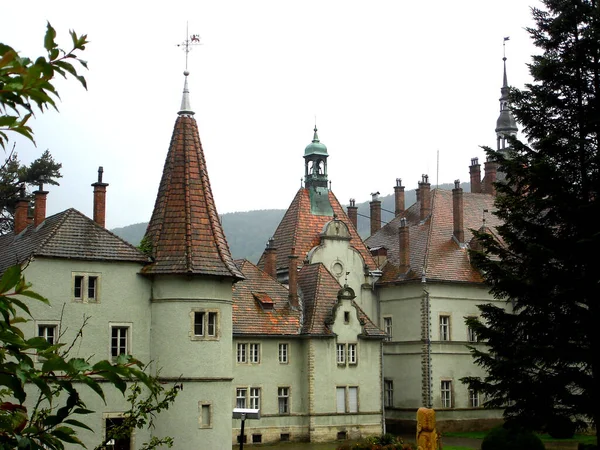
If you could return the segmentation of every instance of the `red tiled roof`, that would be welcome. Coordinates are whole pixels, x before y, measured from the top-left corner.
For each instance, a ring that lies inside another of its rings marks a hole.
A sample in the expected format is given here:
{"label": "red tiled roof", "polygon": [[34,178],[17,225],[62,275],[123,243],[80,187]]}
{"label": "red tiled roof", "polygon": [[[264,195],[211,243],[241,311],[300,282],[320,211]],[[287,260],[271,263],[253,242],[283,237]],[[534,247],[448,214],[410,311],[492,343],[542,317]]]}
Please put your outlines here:
{"label": "red tiled roof", "polygon": [[144,269],[144,273],[155,274],[165,273],[200,274],[230,277],[241,279],[242,275],[234,263],[219,220],[211,190],[206,164],[195,118],[188,115],[179,115],[176,121],[157,196],[153,213],[147,229],[146,236],[152,247],[153,263]]}
{"label": "red tiled roof", "polygon": [[13,232],[0,236],[0,274],[12,265],[22,263],[33,257],[44,257],[107,261],[129,261],[144,264],[149,261],[148,257],[132,245],[126,242],[101,226],[75,209],[72,208],[48,217],[37,227],[32,224],[16,236]]}
{"label": "red tiled roof", "polygon": [[[400,217],[395,218],[367,240],[366,244],[370,247],[386,247],[388,251],[388,263],[384,269],[384,274],[380,282],[421,279],[423,268],[428,281],[473,282],[478,283],[483,281],[481,275],[470,263],[467,248],[459,246],[453,238],[453,211],[452,192],[447,190],[432,189],[431,216],[422,223],[419,221],[420,205],[417,201],[406,212],[410,235],[410,263],[411,269],[407,275],[398,273],[399,255],[399,244],[398,229],[400,225]],[[463,193],[464,226],[465,242],[469,242],[473,236],[471,229],[479,229],[482,225],[483,210],[487,208],[486,225],[492,230],[496,229],[502,222],[493,214],[495,197],[489,194]]]}
{"label": "red tiled roof", "polygon": [[[295,254],[299,256],[299,265],[301,265],[308,252],[314,247],[320,245],[320,234],[327,223],[333,220],[333,216],[324,216],[312,214],[311,209],[309,192],[307,188],[300,188],[274,233],[274,245],[277,250],[277,269],[287,269],[289,265],[288,257],[291,253],[292,248],[295,248]],[[369,269],[376,270],[376,264],[369,251],[348,218],[343,208],[333,193],[329,190],[329,200],[336,217],[347,224],[352,238],[349,244],[359,251]],[[259,267],[264,268],[264,252],[258,263]]]}
{"label": "red tiled roof", "polygon": [[[236,261],[246,279],[233,285],[233,335],[298,335],[300,331],[300,311],[290,308],[288,301],[288,289],[247,260]],[[272,302],[272,309],[268,309],[260,304],[268,299]]]}

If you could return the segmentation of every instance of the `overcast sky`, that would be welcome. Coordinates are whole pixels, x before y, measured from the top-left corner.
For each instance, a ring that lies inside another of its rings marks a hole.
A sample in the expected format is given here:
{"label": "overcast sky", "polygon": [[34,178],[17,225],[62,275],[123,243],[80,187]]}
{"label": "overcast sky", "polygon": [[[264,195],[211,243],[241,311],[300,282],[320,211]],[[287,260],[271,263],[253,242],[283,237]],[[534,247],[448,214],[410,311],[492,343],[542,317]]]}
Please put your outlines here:
{"label": "overcast sky", "polygon": [[526,65],[535,50],[524,27],[532,25],[529,5],[539,5],[532,0],[333,1],[242,0],[145,2],[137,1],[65,1],[29,0],[25,2],[6,2],[0,11],[0,39],[30,58],[42,54],[46,20],[52,23],[64,48],[70,43],[68,29],[87,34],[91,43],[82,55],[89,63],[87,92],[73,80],[57,83],[61,96],[60,113],[39,114],[33,124],[37,147],[18,139],[16,149],[23,162],[30,162],[47,149],[63,164],[61,186],[49,188],[48,215],[72,207],[92,216],[92,186],[99,166],[104,166],[104,181],[109,183],[107,198],[107,228],[149,221],[181,97],[186,55],[178,45],[186,39],[186,22],[190,33],[199,35],[203,44],[192,49],[188,64],[191,101],[198,124],[218,213],[287,208],[299,187],[304,173],[303,151],[312,138],[315,115],[321,141],[329,151],[328,171],[334,193],[344,205],[350,197],[360,202],[370,199],[370,192],[392,193],[396,178],[401,178],[407,189],[414,189],[424,173],[432,184],[469,180],[468,168],[471,157],[485,158],[481,145],[495,145],[495,130],[502,79],[503,36],[511,36],[506,46],[509,85],[521,87],[530,80]]}

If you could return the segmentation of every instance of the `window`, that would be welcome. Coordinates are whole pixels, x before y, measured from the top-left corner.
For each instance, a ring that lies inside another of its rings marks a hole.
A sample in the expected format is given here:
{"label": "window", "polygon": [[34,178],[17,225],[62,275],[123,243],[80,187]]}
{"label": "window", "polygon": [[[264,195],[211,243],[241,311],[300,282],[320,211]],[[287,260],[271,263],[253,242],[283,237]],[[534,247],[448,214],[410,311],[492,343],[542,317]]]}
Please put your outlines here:
{"label": "window", "polygon": [[344,364],[346,363],[345,359],[346,349],[346,345],[344,344],[337,344],[336,347],[336,356],[337,364]]}
{"label": "window", "polygon": [[357,364],[357,344],[348,344],[348,363],[351,364]]}
{"label": "window", "polygon": [[279,363],[286,364],[288,363],[288,344],[286,343],[279,343],[278,349],[278,353]]}
{"label": "window", "polygon": [[478,342],[478,339],[477,334],[476,334],[474,329],[470,327],[467,327],[467,338],[469,342]]}
{"label": "window", "polygon": [[262,435],[260,434],[252,434],[252,443],[262,443]]}
{"label": "window", "polygon": [[57,342],[58,334],[58,324],[38,324],[38,337],[44,338],[49,344],[53,345]]}
{"label": "window", "polygon": [[119,355],[124,354],[131,354],[130,326],[126,325],[119,325],[115,324],[110,326],[111,337],[110,344],[110,354],[112,359],[116,359]]}
{"label": "window", "polygon": [[124,435],[117,438],[113,437],[113,430],[118,427],[122,430],[122,426],[124,421],[124,417],[105,417],[105,430],[106,436],[105,436],[108,441],[108,447],[115,450],[131,450],[131,437],[130,432]]}
{"label": "window", "polygon": [[354,386],[347,387],[343,386],[337,386],[336,389],[336,409],[338,413],[354,413],[358,412],[358,387]]}
{"label": "window", "polygon": [[469,406],[473,408],[477,408],[480,406],[479,395],[478,391],[474,389],[470,389],[468,390],[469,402]]}
{"label": "window", "polygon": [[391,380],[384,380],[384,406],[387,407],[393,407],[393,381]]}
{"label": "window", "polygon": [[73,273],[73,297],[75,301],[84,302],[95,302],[99,301],[99,296],[100,278],[99,274]]}
{"label": "window", "polygon": [[260,363],[260,344],[258,343],[251,343],[250,346],[250,363],[256,363],[254,364]]}
{"label": "window", "polygon": [[391,342],[392,338],[392,317],[385,317],[383,318],[384,324],[384,331],[387,335],[386,340]]}
{"label": "window", "polygon": [[452,382],[449,380],[442,380],[441,383],[441,400],[443,408],[452,408]]}
{"label": "window", "polygon": [[237,362],[240,363],[247,363],[247,344],[245,343],[238,343],[237,346]]}
{"label": "window", "polygon": [[350,321],[350,313],[349,311],[345,311],[344,314],[344,320],[345,324],[348,324]]}
{"label": "window", "polygon": [[278,387],[278,408],[279,414],[289,414],[290,412],[289,406],[290,388],[288,387]]}
{"label": "window", "polygon": [[260,409],[260,388],[258,388],[252,387],[254,388],[250,388],[250,403],[249,405],[250,409]]}
{"label": "window", "polygon": [[236,408],[246,408],[246,404],[247,388],[237,388],[236,391]]}
{"label": "window", "polygon": [[445,315],[441,315],[440,317],[439,315],[440,333],[440,340],[443,341],[449,341],[450,339],[450,316]]}
{"label": "window", "polygon": [[191,340],[202,340],[200,339],[215,340],[218,336],[218,311],[210,311],[195,309],[190,312],[191,322]]}
{"label": "window", "polygon": [[212,412],[210,403],[205,403],[199,402],[199,410],[200,414],[199,421],[199,428],[212,428]]}

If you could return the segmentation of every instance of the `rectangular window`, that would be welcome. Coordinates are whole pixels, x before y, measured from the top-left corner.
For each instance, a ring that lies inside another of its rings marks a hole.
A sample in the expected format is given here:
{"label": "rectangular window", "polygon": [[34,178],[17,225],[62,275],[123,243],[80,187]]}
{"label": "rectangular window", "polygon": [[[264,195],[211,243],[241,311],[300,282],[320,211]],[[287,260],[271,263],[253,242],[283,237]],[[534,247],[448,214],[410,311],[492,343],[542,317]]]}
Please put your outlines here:
{"label": "rectangular window", "polygon": [[73,297],[75,301],[86,302],[95,302],[99,301],[100,287],[100,276],[97,274],[73,273]]}
{"label": "rectangular window", "polygon": [[236,391],[236,408],[246,408],[246,404],[247,388],[237,388]]}
{"label": "rectangular window", "polygon": [[336,347],[336,356],[337,364],[345,364],[346,360],[345,361],[346,348],[345,344],[337,344]]}
{"label": "rectangular window", "polygon": [[215,337],[217,333],[217,312],[208,312],[207,331],[208,336]]}
{"label": "rectangular window", "polygon": [[350,313],[349,311],[345,311],[344,314],[344,323],[347,324],[350,322]]}
{"label": "rectangular window", "polygon": [[212,423],[211,404],[207,404],[201,403],[200,405],[199,403],[200,415],[200,428],[210,428],[212,427]]}
{"label": "rectangular window", "polygon": [[115,359],[122,354],[130,354],[129,341],[129,327],[125,326],[111,326],[111,357]]}
{"label": "rectangular window", "polygon": [[469,342],[478,342],[478,339],[477,334],[476,334],[474,329],[470,327],[467,327],[467,337]]}
{"label": "rectangular window", "polygon": [[358,387],[348,387],[348,412],[350,413],[354,413],[358,412]]}
{"label": "rectangular window", "polygon": [[290,387],[278,387],[278,408],[279,414],[290,414],[289,405],[289,401]]}
{"label": "rectangular window", "polygon": [[452,408],[452,382],[449,380],[442,380],[441,383],[441,400],[443,408]]}
{"label": "rectangular window", "polygon": [[393,381],[391,380],[384,380],[384,406],[387,407],[393,407]]}
{"label": "rectangular window", "polygon": [[260,409],[260,388],[250,388],[250,409]]}
{"label": "rectangular window", "polygon": [[384,331],[386,335],[386,340],[391,342],[392,338],[392,317],[385,317],[383,318],[384,324]]}
{"label": "rectangular window", "polygon": [[337,407],[336,409],[338,413],[345,413],[346,411],[346,388],[344,387],[337,387],[336,390],[336,403]]}
{"label": "rectangular window", "polygon": [[474,389],[469,389],[468,393],[469,397],[469,406],[473,408],[477,408],[480,406],[479,395],[478,391]]}
{"label": "rectangular window", "polygon": [[445,315],[441,315],[440,317],[439,315],[440,335],[440,340],[443,341],[449,341],[450,339],[450,316]]}
{"label": "rectangular window", "polygon": [[357,344],[348,344],[348,363],[351,364],[357,364]]}
{"label": "rectangular window", "polygon": [[245,343],[238,343],[237,346],[237,362],[240,363],[247,363],[247,344]]}
{"label": "rectangular window", "polygon": [[194,331],[194,335],[197,336],[204,336],[205,332],[204,327],[205,316],[205,312],[201,312],[197,311],[195,312],[194,313],[194,325],[193,323]]}
{"label": "rectangular window", "polygon": [[278,353],[279,363],[286,364],[288,363],[288,344],[286,343],[279,343],[278,349]]}
{"label": "rectangular window", "polygon": [[250,363],[254,363],[256,364],[260,362],[260,344],[256,343],[251,343],[250,346]]}
{"label": "rectangular window", "polygon": [[[125,418],[119,417],[111,417],[105,419],[105,437],[108,442],[108,447],[117,450],[131,450],[131,433],[123,433],[122,426]],[[121,429],[116,433],[116,428]],[[118,437],[115,435],[118,434]]]}
{"label": "rectangular window", "polygon": [[38,336],[44,338],[49,344],[54,345],[57,341],[57,334],[58,326],[54,324],[39,324],[38,327]]}

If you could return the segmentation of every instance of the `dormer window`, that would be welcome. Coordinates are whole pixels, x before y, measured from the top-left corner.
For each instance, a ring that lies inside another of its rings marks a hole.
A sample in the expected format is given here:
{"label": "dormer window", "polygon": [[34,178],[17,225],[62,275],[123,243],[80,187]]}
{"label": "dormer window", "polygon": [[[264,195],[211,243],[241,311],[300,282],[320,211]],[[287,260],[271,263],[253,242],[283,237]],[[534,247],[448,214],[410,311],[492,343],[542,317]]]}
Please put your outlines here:
{"label": "dormer window", "polygon": [[73,300],[77,302],[81,302],[85,303],[90,302],[98,302],[100,294],[100,274],[94,273],[72,273],[72,292]]}

